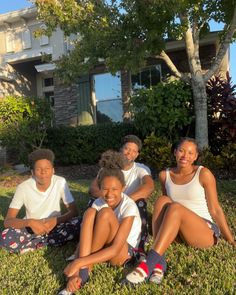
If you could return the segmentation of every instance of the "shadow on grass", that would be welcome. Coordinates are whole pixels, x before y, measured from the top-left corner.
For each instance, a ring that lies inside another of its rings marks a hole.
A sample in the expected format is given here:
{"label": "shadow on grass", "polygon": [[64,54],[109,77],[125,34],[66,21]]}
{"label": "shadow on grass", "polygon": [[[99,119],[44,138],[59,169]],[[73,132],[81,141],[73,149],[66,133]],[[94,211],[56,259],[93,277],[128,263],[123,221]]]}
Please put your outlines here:
{"label": "shadow on grass", "polygon": [[78,215],[81,216],[83,215],[88,206],[88,204],[89,198],[90,198],[88,193],[80,192],[72,190],[71,191],[72,195],[74,196],[78,211]]}
{"label": "shadow on grass", "polygon": [[1,218],[0,221],[0,230],[2,231],[4,227],[3,225],[4,219],[6,215],[9,205],[11,201],[11,198],[9,198],[13,195],[9,193],[8,195],[8,192],[5,196],[1,196],[0,199],[0,216],[2,216],[2,218],[0,217]]}
{"label": "shadow on grass", "polygon": [[47,260],[48,266],[50,268],[51,272],[55,277],[58,282],[59,285],[58,292],[66,286],[66,278],[63,272],[64,269],[69,263],[66,259],[73,254],[76,248],[78,242],[74,241],[70,242],[69,241],[66,245],[59,247],[47,247],[45,250],[43,255],[45,260]]}
{"label": "shadow on grass", "polygon": [[[1,232],[4,228],[4,219],[6,215],[10,204],[12,199],[12,194],[8,193],[4,196],[1,196],[0,199],[0,230]],[[18,214],[18,215],[19,218],[23,218],[25,215],[25,210],[23,207]]]}
{"label": "shadow on grass", "polygon": [[[76,248],[78,241],[71,241],[73,242],[69,242],[65,245],[60,247],[48,247],[46,248],[44,253],[44,257],[47,261],[49,267],[59,283],[60,286],[58,290],[59,291],[65,287],[66,285],[66,278],[63,272],[64,269],[69,263],[66,259],[73,254]],[[78,213],[79,216],[83,216],[83,214],[87,208],[88,203],[89,199],[89,194],[85,191],[80,190],[76,188],[73,188],[73,184],[71,188],[70,186],[70,190],[75,199],[76,205],[77,205]],[[62,208],[62,214],[65,210],[64,206],[63,205]]]}
{"label": "shadow on grass", "polygon": [[[3,226],[5,216],[6,216],[9,206],[11,202],[12,198],[11,198],[13,194],[11,193],[6,193],[5,196],[1,196],[0,199],[0,230],[1,232],[4,228],[4,224]],[[23,218],[25,214],[25,210],[23,207],[18,214],[19,218]]]}

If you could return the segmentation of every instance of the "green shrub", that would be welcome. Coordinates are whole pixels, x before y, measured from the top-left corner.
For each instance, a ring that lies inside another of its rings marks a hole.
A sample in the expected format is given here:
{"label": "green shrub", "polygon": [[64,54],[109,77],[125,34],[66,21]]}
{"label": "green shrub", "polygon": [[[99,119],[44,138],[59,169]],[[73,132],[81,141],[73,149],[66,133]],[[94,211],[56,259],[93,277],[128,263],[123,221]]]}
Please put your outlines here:
{"label": "green shrub", "polygon": [[108,149],[113,149],[118,150],[121,145],[121,138],[128,134],[134,134],[138,135],[137,131],[132,123],[106,123],[102,124],[86,126],[70,127],[59,127],[48,129],[46,146],[55,152],[57,164],[69,165],[72,164],[94,164],[99,160],[101,153]]}
{"label": "green shrub", "polygon": [[204,149],[200,154],[199,159],[199,163],[200,163],[210,169],[216,175],[221,178],[235,178],[236,176],[236,144],[234,143],[229,143],[229,144],[222,148],[222,149],[218,155],[214,155],[208,147],[208,149]]}
{"label": "green shrub", "polygon": [[209,136],[209,140],[212,151],[217,155],[223,147],[232,142],[236,142],[236,85],[232,85],[232,79],[227,71],[225,79],[219,75],[214,76],[208,81],[206,89],[208,97],[208,114]]}
{"label": "green shrub", "polygon": [[223,147],[222,152],[221,150],[221,154],[223,165],[223,169],[228,172],[229,175],[236,175],[236,143],[229,143],[227,146]]}
{"label": "green shrub", "polygon": [[199,158],[198,160],[199,164],[200,164],[208,168],[214,172],[214,171],[218,171],[222,169],[223,168],[222,157],[219,155],[214,155],[210,150],[210,148],[206,148],[200,152]]}
{"label": "green shrub", "polygon": [[1,145],[11,150],[12,149],[17,151],[18,159],[24,163],[27,163],[27,156],[29,152],[42,146],[46,136],[46,131],[48,127],[50,127],[52,119],[52,114],[48,102],[42,99],[23,97],[8,96],[1,100],[0,101],[0,137]]}
{"label": "green shrub", "polygon": [[130,109],[135,125],[144,137],[149,135],[152,133],[159,137],[166,137],[172,141],[181,136],[187,136],[185,128],[187,128],[193,120],[193,108],[192,95],[190,87],[182,82],[176,80],[168,83],[160,83],[151,89],[140,89],[131,97],[130,104]]}
{"label": "green shrub", "polygon": [[172,145],[171,144],[166,138],[157,137],[153,134],[149,135],[144,141],[142,150],[140,156],[140,160],[146,163],[156,171],[158,172],[165,168],[170,167],[175,162],[171,150]]}

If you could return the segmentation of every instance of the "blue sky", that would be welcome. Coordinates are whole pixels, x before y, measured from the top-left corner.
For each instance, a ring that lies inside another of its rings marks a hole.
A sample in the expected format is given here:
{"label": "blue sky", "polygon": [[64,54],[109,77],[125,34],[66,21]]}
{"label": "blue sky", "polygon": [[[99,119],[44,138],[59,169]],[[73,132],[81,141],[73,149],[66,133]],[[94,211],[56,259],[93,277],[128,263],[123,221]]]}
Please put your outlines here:
{"label": "blue sky", "polygon": [[[24,0],[0,0],[0,14],[28,7],[32,6],[32,4],[30,1]],[[231,44],[230,53],[230,74],[232,78],[234,84],[236,84],[236,60],[235,62],[236,56],[236,44],[235,42],[232,46]],[[212,26],[213,31],[214,30],[216,30],[219,28],[216,26]]]}

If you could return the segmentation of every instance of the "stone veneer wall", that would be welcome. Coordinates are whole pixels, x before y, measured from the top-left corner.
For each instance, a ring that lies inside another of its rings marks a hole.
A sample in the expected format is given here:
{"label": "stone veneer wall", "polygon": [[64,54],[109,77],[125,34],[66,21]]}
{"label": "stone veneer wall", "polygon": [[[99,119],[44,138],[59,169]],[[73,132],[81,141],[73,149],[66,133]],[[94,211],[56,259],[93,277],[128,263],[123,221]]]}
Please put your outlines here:
{"label": "stone veneer wall", "polygon": [[54,81],[56,82],[54,88],[54,108],[53,106],[54,114],[54,122],[56,126],[63,125],[74,125],[76,119],[77,119],[78,115],[77,106],[77,102],[78,86],[76,85],[75,84],[67,87],[64,85],[58,83],[58,81]]}

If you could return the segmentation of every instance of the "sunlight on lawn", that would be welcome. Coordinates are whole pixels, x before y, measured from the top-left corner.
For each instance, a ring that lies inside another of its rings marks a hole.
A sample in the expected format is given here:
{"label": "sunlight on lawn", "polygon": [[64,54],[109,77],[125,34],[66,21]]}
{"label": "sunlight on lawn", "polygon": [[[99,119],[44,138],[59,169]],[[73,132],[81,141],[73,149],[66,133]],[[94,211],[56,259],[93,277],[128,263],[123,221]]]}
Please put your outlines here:
{"label": "sunlight on lawn", "polygon": [[[161,285],[158,286],[150,283],[133,288],[122,287],[120,282],[127,271],[121,267],[109,267],[107,264],[97,265],[91,275],[90,281],[77,293],[83,295],[87,294],[96,295],[121,295],[188,294],[200,294],[204,295],[209,294],[236,294],[236,267],[235,269],[236,254],[234,249],[224,241],[220,241],[218,245],[210,249],[198,250],[182,245],[175,244],[170,247],[166,254],[168,269],[166,276]],[[65,259],[72,254],[77,244],[72,242],[60,248],[47,248],[22,255],[9,254],[4,250],[0,250],[1,267],[0,272],[0,281],[1,287],[0,294],[28,294],[55,294],[64,286],[66,281],[63,274],[63,270],[67,264]],[[236,190],[235,181],[222,181],[218,183],[219,189],[219,197],[226,213],[231,227],[236,235]],[[86,207],[88,199],[88,186],[90,181],[83,180],[76,182],[69,182],[70,188],[77,201],[78,206],[82,211]],[[7,189],[0,187],[0,225],[3,229],[3,219],[15,189]],[[156,191],[150,199],[148,206],[149,214],[151,219],[152,207],[157,195],[160,195],[160,187],[156,184]]]}

